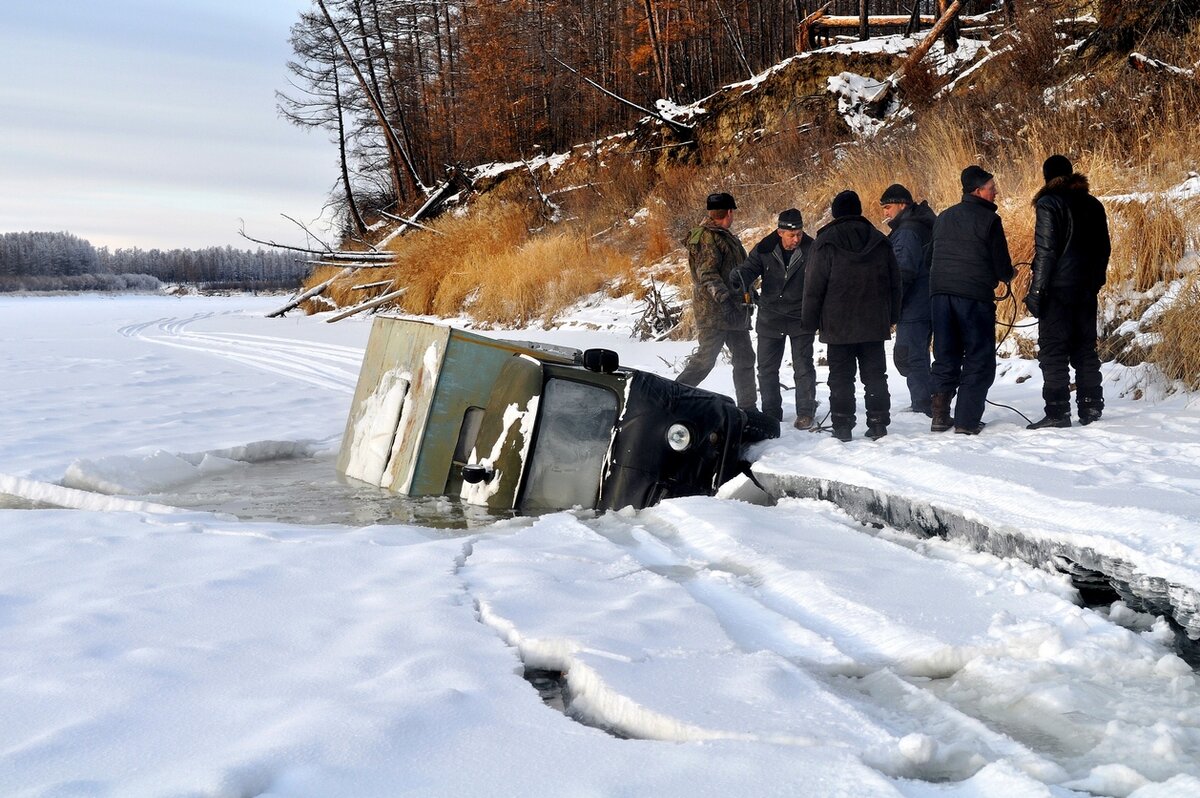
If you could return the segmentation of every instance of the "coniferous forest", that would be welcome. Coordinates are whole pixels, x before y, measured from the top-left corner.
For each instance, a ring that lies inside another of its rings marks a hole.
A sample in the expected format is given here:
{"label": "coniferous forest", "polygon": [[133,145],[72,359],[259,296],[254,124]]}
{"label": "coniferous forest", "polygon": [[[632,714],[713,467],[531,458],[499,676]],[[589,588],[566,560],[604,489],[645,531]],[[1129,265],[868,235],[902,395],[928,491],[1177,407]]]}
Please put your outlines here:
{"label": "coniferous forest", "polygon": [[186,284],[205,290],[280,290],[294,288],[310,267],[291,252],[237,250],[229,246],[198,249],[144,250],[137,248],[95,248],[90,242],[66,232],[20,232],[0,234],[0,292],[31,291],[98,291],[153,290],[164,284]]}

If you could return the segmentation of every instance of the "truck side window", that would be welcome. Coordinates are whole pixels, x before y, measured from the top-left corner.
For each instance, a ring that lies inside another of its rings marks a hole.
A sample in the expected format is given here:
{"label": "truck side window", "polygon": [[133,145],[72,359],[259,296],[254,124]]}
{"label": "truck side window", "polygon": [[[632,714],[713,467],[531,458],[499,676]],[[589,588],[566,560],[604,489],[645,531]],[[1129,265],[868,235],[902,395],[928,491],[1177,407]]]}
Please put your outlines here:
{"label": "truck side window", "polygon": [[558,378],[549,378],[544,386],[535,441],[530,459],[521,505],[521,509],[566,509],[577,505],[587,508],[595,506],[604,465],[617,419],[618,398],[611,390],[595,385]]}

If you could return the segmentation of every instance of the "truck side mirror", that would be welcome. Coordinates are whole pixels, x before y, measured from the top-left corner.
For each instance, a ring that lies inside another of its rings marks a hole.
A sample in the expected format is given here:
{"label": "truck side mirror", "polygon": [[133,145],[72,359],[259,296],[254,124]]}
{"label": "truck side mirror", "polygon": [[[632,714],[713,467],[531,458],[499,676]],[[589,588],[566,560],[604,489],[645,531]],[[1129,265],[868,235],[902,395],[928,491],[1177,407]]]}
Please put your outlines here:
{"label": "truck side mirror", "polygon": [[615,351],[606,349],[593,348],[583,351],[583,366],[589,371],[608,374],[616,371],[619,367],[619,357]]}
{"label": "truck side mirror", "polygon": [[495,473],[494,469],[487,466],[474,464],[462,466],[461,475],[464,482],[471,484],[490,481]]}

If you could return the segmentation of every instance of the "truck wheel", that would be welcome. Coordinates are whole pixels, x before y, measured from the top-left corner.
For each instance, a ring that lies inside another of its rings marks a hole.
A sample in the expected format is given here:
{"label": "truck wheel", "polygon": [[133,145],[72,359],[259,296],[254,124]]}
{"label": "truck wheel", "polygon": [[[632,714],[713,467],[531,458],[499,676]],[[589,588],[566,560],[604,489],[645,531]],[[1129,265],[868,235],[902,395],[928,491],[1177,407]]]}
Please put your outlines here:
{"label": "truck wheel", "polygon": [[747,409],[742,411],[746,420],[743,427],[742,438],[743,443],[754,443],[765,440],[778,438],[780,434],[780,421],[755,409]]}

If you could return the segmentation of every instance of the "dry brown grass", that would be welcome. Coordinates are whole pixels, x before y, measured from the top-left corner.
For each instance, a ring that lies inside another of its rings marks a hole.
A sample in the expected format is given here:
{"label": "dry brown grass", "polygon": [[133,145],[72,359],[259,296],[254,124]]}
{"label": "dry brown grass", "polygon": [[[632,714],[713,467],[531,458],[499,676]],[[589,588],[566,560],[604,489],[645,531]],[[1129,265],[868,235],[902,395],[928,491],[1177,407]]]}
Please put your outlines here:
{"label": "dry brown grass", "polygon": [[1160,343],[1153,350],[1151,358],[1168,377],[1181,381],[1191,390],[1200,389],[1200,273],[1193,272],[1185,282],[1174,302],[1162,315],[1154,327],[1161,337]]}
{"label": "dry brown grass", "polygon": [[1136,291],[1147,291],[1156,284],[1176,277],[1176,266],[1185,253],[1189,238],[1189,232],[1177,204],[1158,198],[1145,203],[1138,201],[1123,202],[1114,206],[1111,215],[1115,228],[1113,253],[1109,274],[1109,285],[1117,289],[1123,284],[1131,284]]}
{"label": "dry brown grass", "polygon": [[506,202],[490,202],[466,216],[443,218],[431,226],[436,232],[423,231],[409,235],[395,245],[397,264],[386,273],[408,289],[399,304],[406,312],[450,317],[467,311],[478,321],[499,324],[527,324],[538,318],[550,319],[564,308],[631,270],[631,258],[609,247],[593,244],[585,234],[568,228],[531,237],[527,225],[536,211],[514,199]]}

